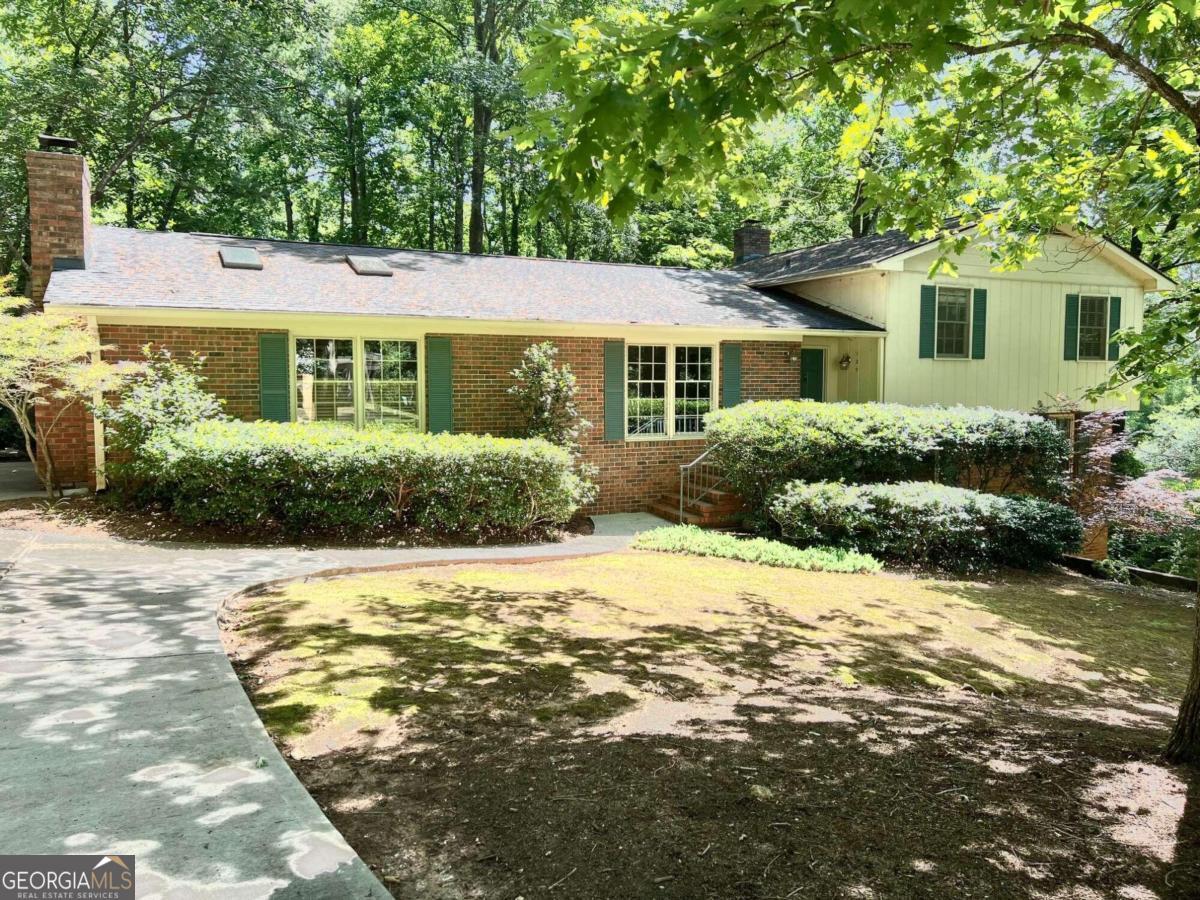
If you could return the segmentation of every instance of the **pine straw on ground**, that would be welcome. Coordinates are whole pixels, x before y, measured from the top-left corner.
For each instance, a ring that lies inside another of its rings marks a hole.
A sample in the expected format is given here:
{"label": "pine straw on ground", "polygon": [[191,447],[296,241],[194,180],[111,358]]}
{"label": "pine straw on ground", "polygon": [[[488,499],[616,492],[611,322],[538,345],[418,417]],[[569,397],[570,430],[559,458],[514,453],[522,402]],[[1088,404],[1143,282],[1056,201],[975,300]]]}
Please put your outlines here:
{"label": "pine straw on ground", "polygon": [[983,584],[906,576],[805,573],[729,561],[633,552],[520,566],[478,565],[423,569],[296,583],[237,599],[224,620],[227,644],[265,723],[330,818],[398,898],[915,897],[1182,898],[1200,896],[1200,777],[1161,765],[1156,756],[1186,673],[1191,610],[1179,595],[1107,585],[1069,574],[1014,575]]}

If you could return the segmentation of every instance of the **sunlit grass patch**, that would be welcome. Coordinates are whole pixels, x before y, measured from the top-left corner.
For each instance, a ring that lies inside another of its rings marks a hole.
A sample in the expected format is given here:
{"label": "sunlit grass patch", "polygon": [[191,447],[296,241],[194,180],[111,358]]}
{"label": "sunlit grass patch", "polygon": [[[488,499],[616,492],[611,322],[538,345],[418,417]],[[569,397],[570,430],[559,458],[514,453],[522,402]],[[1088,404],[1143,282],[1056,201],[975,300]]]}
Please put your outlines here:
{"label": "sunlit grass patch", "polygon": [[242,602],[239,638],[255,648],[254,672],[262,681],[259,700],[269,727],[296,752],[318,752],[392,728],[475,714],[500,725],[574,726],[635,715],[638,708],[702,710],[706,701],[737,705],[738,692],[800,694],[811,688],[951,691],[967,686],[978,692],[1086,703],[1103,692],[1124,692],[1148,701],[1175,692],[1182,681],[1186,657],[1188,612],[1162,598],[1064,575],[1019,576],[1009,582],[979,583],[891,575],[808,572],[709,557],[631,552],[525,565],[462,565],[299,582]]}
{"label": "sunlit grass patch", "polygon": [[[569,875],[570,896],[596,900],[617,896],[673,896],[848,896],[847,885],[869,885],[878,896],[1034,896],[1065,896],[1057,887],[1086,885],[1095,896],[1118,896],[1119,886],[1162,884],[1162,865],[1187,897],[1195,894],[1179,807],[1189,786],[1148,768],[1184,685],[1192,615],[1185,598],[1113,586],[1058,572],[976,583],[905,575],[812,572],[710,557],[633,551],[520,565],[476,564],[425,568],[289,583],[231,605],[226,633],[262,719],[333,822],[397,895],[438,898],[531,896]],[[1149,818],[1138,810],[1164,784],[1171,802]],[[436,860],[436,882],[415,871],[411,860]],[[429,884],[454,885],[451,893],[428,892]]]}

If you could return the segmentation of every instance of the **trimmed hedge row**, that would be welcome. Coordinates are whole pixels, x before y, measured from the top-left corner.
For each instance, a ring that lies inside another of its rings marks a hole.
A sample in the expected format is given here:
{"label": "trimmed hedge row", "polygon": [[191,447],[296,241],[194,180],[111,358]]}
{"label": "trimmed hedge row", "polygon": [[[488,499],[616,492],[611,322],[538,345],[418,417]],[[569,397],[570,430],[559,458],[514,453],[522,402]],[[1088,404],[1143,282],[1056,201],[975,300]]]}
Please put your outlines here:
{"label": "trimmed hedge row", "polygon": [[1083,538],[1079,515],[1064,506],[1027,496],[998,496],[961,488],[924,482],[872,485],[849,485],[827,482],[809,484],[796,481],[787,485],[771,504],[770,511],[787,538],[801,544],[844,547],[894,560],[959,568],[993,564],[1034,568],[1077,548]]}
{"label": "trimmed hedge row", "polygon": [[592,496],[593,487],[576,473],[570,452],[539,439],[511,439],[469,435],[435,435],[293,423],[209,421],[184,429],[156,432],[138,451],[139,468],[158,500],[187,522],[282,530],[292,533],[387,526],[414,527],[437,533],[480,537],[495,534],[524,535],[542,527],[564,523]]}
{"label": "trimmed hedge row", "polygon": [[753,511],[765,511],[772,497],[787,481],[843,481],[860,483],[932,480],[999,492],[1015,489],[1054,499],[1065,492],[1064,476],[1071,449],[1056,426],[1041,417],[987,408],[947,407],[916,407],[893,404],[818,403],[810,401],[767,401],[748,403],[710,413],[705,431],[712,458]]}

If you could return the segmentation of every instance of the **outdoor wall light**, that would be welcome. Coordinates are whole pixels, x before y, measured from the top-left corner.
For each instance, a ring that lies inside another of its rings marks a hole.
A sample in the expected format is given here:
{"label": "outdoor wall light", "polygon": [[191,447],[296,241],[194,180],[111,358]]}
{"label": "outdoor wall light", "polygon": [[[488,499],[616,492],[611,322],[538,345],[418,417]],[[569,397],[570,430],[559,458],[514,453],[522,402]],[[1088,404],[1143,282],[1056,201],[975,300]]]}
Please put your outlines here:
{"label": "outdoor wall light", "polygon": [[847,353],[841,357],[838,363],[840,369],[844,370],[848,370],[852,363],[852,357]]}

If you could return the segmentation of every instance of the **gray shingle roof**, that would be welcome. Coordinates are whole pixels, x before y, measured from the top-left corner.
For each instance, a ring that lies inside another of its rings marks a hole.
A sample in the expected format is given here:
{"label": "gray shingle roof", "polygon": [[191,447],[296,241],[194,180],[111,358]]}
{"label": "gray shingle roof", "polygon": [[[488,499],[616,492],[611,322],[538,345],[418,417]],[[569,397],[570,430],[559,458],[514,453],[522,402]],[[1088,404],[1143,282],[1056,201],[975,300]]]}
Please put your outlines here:
{"label": "gray shingle roof", "polygon": [[897,229],[878,234],[872,234],[857,238],[850,238],[810,247],[776,253],[740,264],[735,270],[743,275],[749,284],[779,284],[799,278],[810,278],[817,275],[861,268],[928,244],[932,244],[937,240],[914,241]]}
{"label": "gray shingle roof", "polygon": [[[640,324],[842,330],[878,330],[873,325],[780,292],[749,287],[742,271],[702,271],[645,266],[367,248],[152,231],[96,226],[93,230],[87,270],[54,272],[44,301],[49,304],[267,312],[364,314],[425,317],[607,324]],[[262,271],[223,268],[218,251],[229,246],[254,247],[262,257]],[[346,261],[347,253],[385,260],[395,273],[389,278],[358,276]]]}

